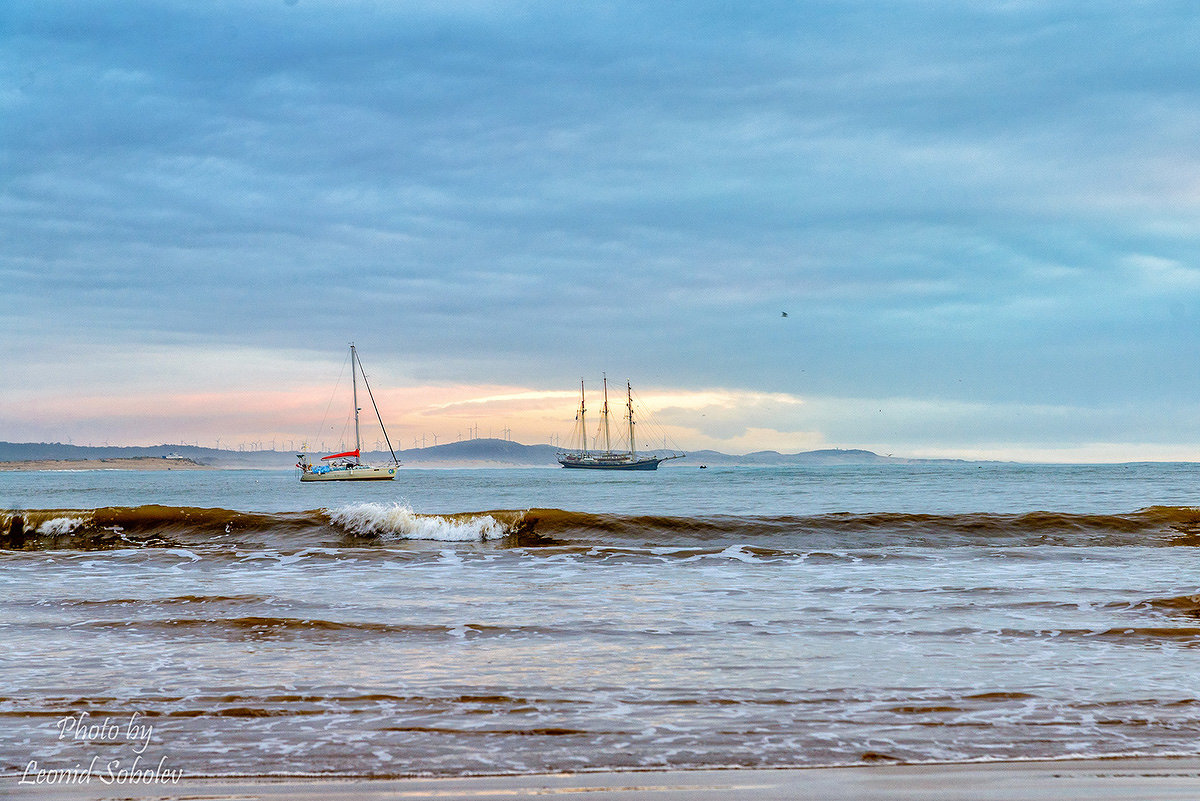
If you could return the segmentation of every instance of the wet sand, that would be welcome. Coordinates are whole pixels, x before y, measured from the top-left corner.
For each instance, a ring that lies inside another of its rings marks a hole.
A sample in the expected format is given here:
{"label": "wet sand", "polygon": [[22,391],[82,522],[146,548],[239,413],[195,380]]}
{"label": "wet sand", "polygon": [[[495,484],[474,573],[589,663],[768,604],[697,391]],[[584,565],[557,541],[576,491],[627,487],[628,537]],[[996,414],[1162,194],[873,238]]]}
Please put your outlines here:
{"label": "wet sand", "polygon": [[51,801],[107,798],[160,799],[204,798],[208,801],[358,799],[463,799],[520,798],[544,796],[592,801],[683,801],[687,799],[747,799],[751,801],[1063,801],[1090,799],[1117,801],[1180,801],[1200,798],[1200,757],[1186,757],[903,766],[897,765],[837,768],[665,771],[430,779],[306,779],[302,778],[216,779],[182,779],[177,784],[103,785],[95,776],[89,785],[21,785],[19,776],[8,776],[0,785],[0,794]]}
{"label": "wet sand", "polygon": [[48,471],[83,470],[210,470],[215,468],[200,464],[190,459],[170,459],[151,457],[124,457],[122,458],[110,458],[71,460],[31,460],[7,462],[0,462],[0,471]]}

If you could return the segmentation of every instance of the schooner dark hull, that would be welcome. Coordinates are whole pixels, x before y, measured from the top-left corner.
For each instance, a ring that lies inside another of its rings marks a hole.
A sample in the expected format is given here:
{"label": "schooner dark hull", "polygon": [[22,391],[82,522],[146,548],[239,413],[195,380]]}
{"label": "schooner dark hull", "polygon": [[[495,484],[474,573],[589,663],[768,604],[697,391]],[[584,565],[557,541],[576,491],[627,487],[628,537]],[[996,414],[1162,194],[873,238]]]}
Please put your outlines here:
{"label": "schooner dark hull", "polygon": [[642,459],[637,461],[611,462],[583,459],[560,458],[559,461],[564,468],[576,469],[621,470],[627,471],[631,470],[648,471],[657,470],[659,463],[663,460],[656,458]]}

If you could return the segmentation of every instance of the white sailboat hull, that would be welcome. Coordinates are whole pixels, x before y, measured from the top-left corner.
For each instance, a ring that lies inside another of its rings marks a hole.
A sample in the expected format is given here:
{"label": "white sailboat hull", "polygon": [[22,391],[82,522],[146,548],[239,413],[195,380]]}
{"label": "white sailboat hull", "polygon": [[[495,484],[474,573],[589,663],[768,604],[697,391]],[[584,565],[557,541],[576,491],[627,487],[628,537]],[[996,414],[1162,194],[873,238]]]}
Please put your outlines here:
{"label": "white sailboat hull", "polygon": [[332,468],[327,472],[301,472],[300,477],[301,482],[314,481],[380,480],[393,480],[397,470],[393,467],[374,467],[363,465],[346,468]]}

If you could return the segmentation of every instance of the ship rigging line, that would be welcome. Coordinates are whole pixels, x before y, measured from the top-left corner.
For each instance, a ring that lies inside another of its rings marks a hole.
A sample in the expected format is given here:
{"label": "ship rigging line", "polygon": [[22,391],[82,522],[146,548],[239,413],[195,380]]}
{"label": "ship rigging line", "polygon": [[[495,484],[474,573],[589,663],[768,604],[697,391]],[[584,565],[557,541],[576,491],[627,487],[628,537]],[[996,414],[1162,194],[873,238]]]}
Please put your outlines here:
{"label": "ship rigging line", "polygon": [[[663,440],[664,450],[673,453],[677,452],[682,454],[684,452],[669,434],[665,428],[653,415],[649,413],[648,408],[636,391],[630,390],[632,398],[641,418],[639,425],[643,425],[651,429],[650,436]],[[644,437],[643,440],[649,442],[649,437]]]}
{"label": "ship rigging line", "polygon": [[[331,407],[341,385],[341,381],[345,371],[345,367],[350,358],[348,353],[342,364],[337,381],[331,391],[330,397],[327,406],[317,433],[313,441],[315,445],[320,443],[320,438],[324,431],[325,427]],[[344,425],[341,438],[344,439],[346,427],[345,423]]]}
{"label": "ship rigging line", "polygon": [[[365,370],[360,370],[371,401],[378,420],[380,422],[381,430],[387,443],[394,462],[394,463],[399,464],[393,448],[380,415],[377,405],[374,400],[373,395],[368,382]],[[359,364],[361,369],[361,360]]]}

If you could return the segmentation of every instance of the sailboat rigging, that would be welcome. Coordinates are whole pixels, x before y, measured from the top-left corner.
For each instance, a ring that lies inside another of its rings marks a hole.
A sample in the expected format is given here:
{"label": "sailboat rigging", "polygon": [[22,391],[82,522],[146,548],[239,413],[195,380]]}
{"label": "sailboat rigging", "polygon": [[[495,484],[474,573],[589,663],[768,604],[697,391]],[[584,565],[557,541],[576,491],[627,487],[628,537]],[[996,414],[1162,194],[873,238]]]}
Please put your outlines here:
{"label": "sailboat rigging", "polygon": [[[317,465],[311,464],[305,451],[297,454],[300,481],[367,480],[390,480],[394,478],[399,463],[387,433],[353,342],[350,346],[355,436],[355,449],[322,457],[321,461],[330,463]],[[361,463],[361,446],[357,378],[360,374],[392,457],[392,466],[374,466]]]}
{"label": "sailboat rigging", "polygon": [[607,376],[603,381],[603,393],[604,401],[601,412],[600,431],[603,435],[604,449],[589,450],[586,423],[586,402],[584,384],[582,378],[579,408],[577,414],[580,436],[580,449],[572,451],[562,451],[557,454],[557,459],[564,468],[656,471],[660,463],[670,459],[683,458],[685,454],[673,454],[665,456],[637,454],[636,445],[634,411],[631,383],[627,381],[626,417],[628,424],[628,450],[613,450],[607,387]]}

